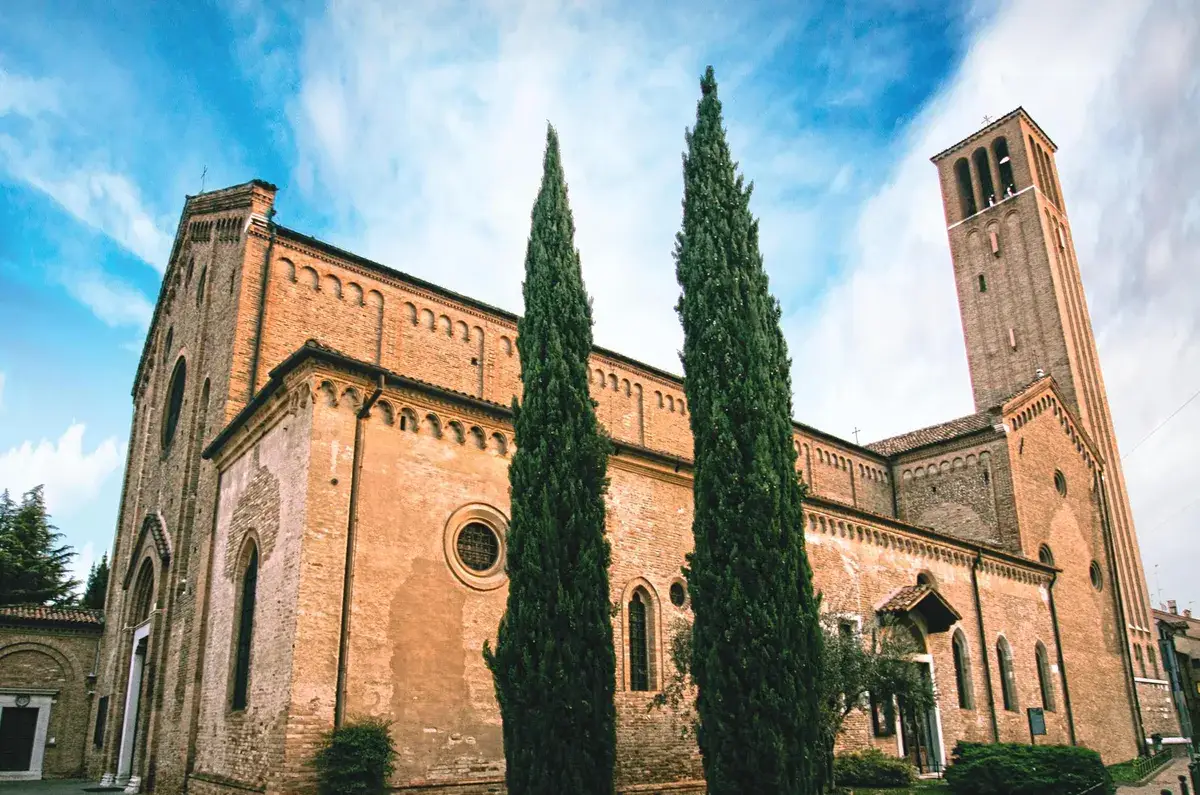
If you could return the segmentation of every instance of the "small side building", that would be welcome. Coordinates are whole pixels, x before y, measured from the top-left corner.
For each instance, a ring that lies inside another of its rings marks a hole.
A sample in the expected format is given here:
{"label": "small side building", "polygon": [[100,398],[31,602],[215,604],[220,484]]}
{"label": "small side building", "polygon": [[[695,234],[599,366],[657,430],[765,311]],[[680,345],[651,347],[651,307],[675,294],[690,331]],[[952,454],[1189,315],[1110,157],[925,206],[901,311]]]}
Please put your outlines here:
{"label": "small side building", "polygon": [[103,628],[103,611],[35,605],[0,606],[0,781],[82,777],[98,650]]}
{"label": "small side building", "polygon": [[1154,609],[1154,617],[1158,628],[1165,676],[1170,682],[1174,704],[1182,731],[1181,738],[1175,738],[1177,742],[1195,743],[1200,734],[1200,618],[1194,617],[1190,608],[1179,612],[1176,601],[1169,600],[1166,610]]}

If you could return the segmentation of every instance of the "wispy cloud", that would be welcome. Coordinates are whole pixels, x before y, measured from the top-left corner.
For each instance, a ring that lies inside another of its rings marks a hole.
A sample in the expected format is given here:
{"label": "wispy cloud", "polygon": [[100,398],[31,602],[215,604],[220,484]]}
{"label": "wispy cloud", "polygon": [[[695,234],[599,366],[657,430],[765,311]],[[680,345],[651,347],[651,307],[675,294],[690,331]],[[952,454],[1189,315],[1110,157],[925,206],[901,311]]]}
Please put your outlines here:
{"label": "wispy cloud", "polygon": [[129,326],[139,330],[147,328],[153,312],[153,304],[139,289],[97,268],[86,266],[59,269],[54,275],[71,296],[87,307],[105,324],[115,327]]}
{"label": "wispy cloud", "polygon": [[[672,309],[677,291],[669,258],[680,196],[678,164],[683,128],[692,122],[696,77],[705,60],[717,59],[733,147],[757,187],[754,202],[773,285],[782,300],[794,359],[797,416],[848,437],[858,427],[871,439],[971,411],[970,390],[938,188],[929,156],[979,126],[981,119],[1024,104],[1062,146],[1059,161],[1120,435],[1127,440],[1170,411],[1200,350],[1198,292],[1187,288],[1200,217],[1193,136],[1197,120],[1197,6],[1184,0],[1071,0],[1048,7],[1034,0],[999,5],[980,2],[962,17],[968,45],[960,66],[913,118],[895,117],[897,136],[890,149],[816,121],[837,112],[865,114],[911,82],[922,49],[870,24],[837,26],[858,49],[846,59],[837,45],[812,48],[825,83],[803,95],[776,80],[765,95],[756,68],[771,57],[747,42],[794,49],[795,42],[746,15],[618,19],[583,8],[530,3],[464,16],[456,6],[335,4],[305,31],[288,115],[299,157],[295,181],[311,195],[333,203],[338,241],[406,270],[505,306],[519,308],[520,265],[546,118],[559,126],[588,289],[594,297],[597,341],[676,371],[680,332]],[[1187,450],[1181,442],[1149,481],[1131,461],[1130,488],[1142,528],[1154,526],[1157,498],[1186,486]],[[1176,527],[1160,541],[1145,537],[1148,559],[1167,559],[1182,541]]]}
{"label": "wispy cloud", "polygon": [[38,79],[12,73],[0,66],[0,117],[12,114],[27,117],[32,117],[59,110],[59,85],[57,80],[46,78]]}
{"label": "wispy cloud", "polygon": [[93,103],[76,105],[78,91],[69,93],[56,78],[20,74],[0,69],[0,126],[0,171],[46,194],[81,222],[103,233],[161,272],[165,267],[171,243],[162,219],[148,209],[135,182],[111,164],[112,156],[106,142],[94,140],[89,133],[96,125],[94,115],[98,109]]}
{"label": "wispy cloud", "polygon": [[43,440],[36,443],[29,441],[0,454],[0,488],[19,493],[39,485],[44,485],[48,510],[52,513],[69,514],[95,498],[107,478],[117,471],[123,462],[123,453],[115,437],[106,439],[90,450],[85,450],[83,440],[86,425],[73,422],[57,441]]}
{"label": "wispy cloud", "polygon": [[136,185],[126,176],[106,168],[98,155],[88,157],[96,158],[72,168],[68,154],[43,145],[27,146],[10,136],[0,135],[0,155],[8,161],[7,169],[13,177],[46,194],[81,222],[104,234],[160,272],[165,270],[172,241],[171,236],[163,231],[164,225],[147,208]]}
{"label": "wispy cloud", "polygon": [[[559,128],[587,287],[594,299],[598,341],[676,371],[681,337],[673,308],[678,290],[670,257],[679,218],[684,131],[694,120],[699,74],[712,51],[726,52],[719,74],[727,88],[731,135],[755,176],[764,219],[764,247],[778,259],[787,285],[819,282],[825,261],[809,274],[806,249],[830,250],[829,230],[853,195],[844,164],[855,142],[818,130],[789,109],[794,97],[779,74],[769,88],[751,78],[810,38],[822,40],[821,19],[755,17],[752,11],[713,6],[668,12],[656,6],[631,14],[585,4],[527,2],[473,5],[432,3],[335,3],[305,30],[288,117],[299,157],[293,183],[332,212],[337,241],[399,268],[506,307],[519,308],[521,266],[547,119]],[[839,201],[823,201],[841,173]],[[273,45],[264,44],[268,62],[278,54]]]}

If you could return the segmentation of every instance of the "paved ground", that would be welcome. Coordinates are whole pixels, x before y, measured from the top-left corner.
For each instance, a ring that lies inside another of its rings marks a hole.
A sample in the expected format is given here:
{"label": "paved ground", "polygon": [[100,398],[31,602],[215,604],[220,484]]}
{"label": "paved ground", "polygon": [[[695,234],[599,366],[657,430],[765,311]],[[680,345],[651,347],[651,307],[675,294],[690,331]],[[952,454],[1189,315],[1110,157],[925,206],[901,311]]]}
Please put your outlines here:
{"label": "paved ground", "polygon": [[[1175,795],[1181,792],[1178,779],[1180,775],[1188,775],[1187,758],[1178,758],[1171,763],[1150,782],[1140,787],[1122,786],[1118,788],[1119,795],[1159,795],[1165,788]],[[1188,784],[1191,793],[1191,782],[1189,777]]]}
{"label": "paved ground", "polygon": [[44,780],[42,781],[16,781],[0,782],[0,795],[64,795],[78,795],[83,792],[83,787],[96,786],[96,781],[84,781]]}

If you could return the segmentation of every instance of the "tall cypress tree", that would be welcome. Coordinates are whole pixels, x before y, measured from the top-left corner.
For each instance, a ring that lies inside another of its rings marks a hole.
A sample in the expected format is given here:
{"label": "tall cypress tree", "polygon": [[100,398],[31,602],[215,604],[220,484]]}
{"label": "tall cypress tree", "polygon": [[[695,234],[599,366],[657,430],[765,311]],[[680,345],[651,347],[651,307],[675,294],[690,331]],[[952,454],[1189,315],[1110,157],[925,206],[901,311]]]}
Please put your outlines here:
{"label": "tall cypress tree", "polygon": [[553,127],[548,127],[542,184],[534,207],[525,263],[524,314],[517,326],[523,389],[522,402],[514,401],[516,450],[510,468],[512,518],[507,537],[508,600],[494,655],[485,647],[502,715],[508,791],[512,795],[579,793],[612,794],[615,753],[615,661],[609,605],[609,545],[605,535],[606,465],[611,443],[599,428],[588,386],[592,330],[590,302],[584,288],[557,137]]}
{"label": "tall cypress tree", "polygon": [[755,792],[792,795],[822,792],[825,778],[817,681],[821,662],[819,606],[804,545],[801,486],[796,475],[791,420],[790,364],[779,323],[781,311],[771,294],[758,245],[758,227],[748,208],[752,187],[744,183],[727,145],[712,67],[702,79],[695,128],[688,133],[684,167],[683,219],[674,254],[682,295],[677,307],[685,334],[683,362],[694,444],[694,547],[687,574],[694,615],[691,671],[697,686],[698,736],[710,795]]}
{"label": "tall cypress tree", "polygon": [[103,609],[105,605],[106,593],[109,577],[109,568],[106,552],[99,563],[93,563],[90,570],[81,602],[82,607],[93,609]]}

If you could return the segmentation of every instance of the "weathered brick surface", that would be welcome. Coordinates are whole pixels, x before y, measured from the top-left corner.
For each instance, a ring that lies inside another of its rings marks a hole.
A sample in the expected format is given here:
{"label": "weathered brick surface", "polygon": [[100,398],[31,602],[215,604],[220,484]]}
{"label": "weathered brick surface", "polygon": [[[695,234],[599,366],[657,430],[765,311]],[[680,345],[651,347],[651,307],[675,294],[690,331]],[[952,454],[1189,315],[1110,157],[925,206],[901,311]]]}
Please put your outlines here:
{"label": "weathered brick surface", "polygon": [[[302,406],[298,400],[289,406],[278,401],[269,408],[278,417],[268,431],[249,445],[235,463],[222,471],[216,525],[212,540],[207,622],[204,633],[204,668],[201,674],[194,772],[251,787],[264,787],[283,770],[288,710],[290,704],[303,525],[305,520],[311,402]],[[258,555],[257,592],[251,650],[252,665],[249,680],[247,706],[242,710],[232,710],[231,682],[242,585],[252,544]]]}
{"label": "weathered brick surface", "polygon": [[1017,549],[1015,519],[1011,510],[1011,482],[1007,454],[1002,434],[990,433],[984,442],[970,439],[919,451],[900,457],[895,465],[900,474],[896,495],[900,518],[919,526],[934,527],[964,539]]}
{"label": "weathered brick surface", "polygon": [[9,688],[55,691],[47,733],[56,743],[45,748],[42,770],[44,778],[75,777],[83,772],[85,748],[91,746],[89,711],[92,705],[91,680],[102,629],[68,629],[47,625],[11,625],[0,619],[0,693]]}
{"label": "weathered brick surface", "polygon": [[[463,511],[481,510],[502,526],[508,509],[507,466],[513,443],[507,408],[520,390],[515,317],[266,222],[275,190],[254,183],[189,199],[139,376],[97,692],[123,705],[132,627],[131,575],[148,560],[155,574],[143,726],[133,769],[157,790],[213,792],[239,786],[287,793],[311,787],[310,754],[333,717],[357,408],[376,386],[376,365],[414,381],[391,378],[362,430],[345,712],[390,717],[401,753],[395,784],[450,793],[495,791],[503,774],[500,723],[481,646],[494,637],[506,595],[503,579],[481,583],[455,566],[446,536]],[[1050,653],[1057,705],[1047,719],[1051,741],[1070,738],[1058,642],[1060,637],[1077,738],[1115,761],[1135,753],[1131,705],[1096,475],[1114,453],[1103,435],[1071,430],[1066,405],[1087,424],[1107,412],[1094,356],[1071,340],[1090,339],[1073,253],[1055,259],[1045,243],[1066,218],[1037,191],[1027,191],[965,220],[946,204],[974,389],[998,425],[889,457],[803,425],[794,428],[798,472],[810,489],[809,530],[814,576],[829,609],[870,620],[889,596],[925,571],[962,617],[956,626],[925,638],[938,694],[942,745],[993,738],[992,701],[1000,740],[1026,740],[1025,706],[1041,703],[1033,651],[1040,641]],[[690,616],[668,597],[691,544],[690,413],[679,378],[599,349],[589,364],[598,417],[621,446],[611,461],[608,528],[613,550],[614,639],[618,649],[619,780],[627,791],[685,791],[701,775],[696,747],[678,731],[689,716],[645,709],[651,695],[628,690],[627,602],[639,586],[650,602],[654,686],[670,673],[669,635]],[[249,708],[232,713],[229,689],[242,550],[251,536],[262,546]],[[164,451],[160,424],[171,372],[180,354],[188,361],[188,385],[176,440]],[[973,709],[958,708],[950,642],[957,630],[967,639],[975,699]],[[1117,568],[1123,573],[1140,567],[1124,504],[1110,495]],[[1012,646],[1020,712],[1002,709],[995,644],[1002,635]],[[112,708],[104,748],[88,756],[89,773],[115,772],[123,715]],[[850,717],[842,744],[899,749],[897,738],[874,738],[864,714]],[[214,465],[198,454],[264,387],[270,393],[225,436]],[[312,338],[353,360],[324,355],[270,375]],[[1032,179],[1023,151],[1013,147],[1017,189]],[[953,160],[938,160],[944,192],[953,197]],[[1035,562],[1042,543],[1051,546],[1061,573]],[[1017,115],[1011,141],[1038,131]],[[1104,588],[1091,587],[1090,561],[1102,568]],[[1025,389],[1040,366],[1056,376]],[[1068,479],[1065,499],[1054,488],[1055,469]],[[977,276],[987,268],[989,291],[979,294]],[[1120,467],[1112,464],[1107,483],[1116,490]]]}
{"label": "weathered brick surface", "polygon": [[[110,698],[104,748],[87,751],[87,774],[116,773],[131,649],[132,576],[148,559],[154,571],[154,597],[138,739],[132,769],[147,784],[169,792],[182,786],[192,721],[195,663],[206,579],[204,569],[216,490],[216,473],[211,464],[200,459],[200,450],[236,411],[246,394],[231,394],[231,381],[249,362],[232,354],[240,325],[253,323],[243,299],[249,287],[243,273],[245,219],[251,211],[264,212],[274,192],[256,184],[191,197],[186,206],[134,388],[134,415],[121,504],[112,555],[113,573],[109,585],[106,622],[96,693]],[[162,424],[171,373],[181,356],[187,363],[186,389],[177,429],[169,446],[163,446]],[[141,532],[149,523],[161,529],[157,536]]]}

